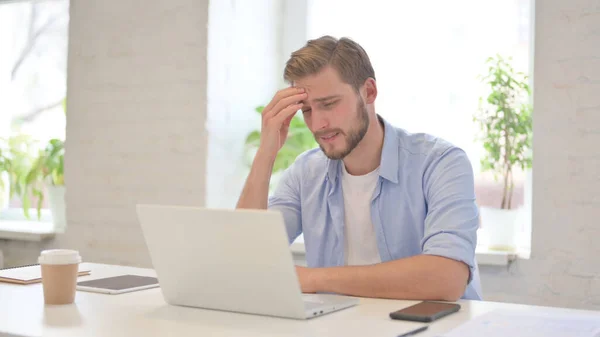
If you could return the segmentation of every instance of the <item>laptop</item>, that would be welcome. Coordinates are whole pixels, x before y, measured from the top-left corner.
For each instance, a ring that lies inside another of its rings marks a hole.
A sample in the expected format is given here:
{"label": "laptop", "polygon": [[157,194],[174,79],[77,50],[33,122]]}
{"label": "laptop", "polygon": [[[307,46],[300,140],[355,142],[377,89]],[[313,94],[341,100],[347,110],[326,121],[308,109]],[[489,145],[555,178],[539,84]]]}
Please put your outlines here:
{"label": "laptop", "polygon": [[359,302],[357,298],[332,294],[302,294],[289,245],[282,214],[276,211],[211,209],[195,207],[141,204],[136,207],[137,213],[153,266],[157,274],[164,299],[168,304],[191,307],[297,319],[308,319],[354,306]]}

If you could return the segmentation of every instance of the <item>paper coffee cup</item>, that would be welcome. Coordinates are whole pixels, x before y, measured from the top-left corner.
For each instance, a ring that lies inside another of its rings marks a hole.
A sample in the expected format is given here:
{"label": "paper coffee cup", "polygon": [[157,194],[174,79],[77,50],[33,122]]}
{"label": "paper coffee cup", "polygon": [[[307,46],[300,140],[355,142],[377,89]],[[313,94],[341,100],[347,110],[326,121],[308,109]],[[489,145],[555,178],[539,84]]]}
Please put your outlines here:
{"label": "paper coffee cup", "polygon": [[44,298],[46,304],[70,304],[74,302],[75,296],[79,265],[81,258],[78,252],[73,250],[58,249],[42,251],[38,259],[41,269]]}

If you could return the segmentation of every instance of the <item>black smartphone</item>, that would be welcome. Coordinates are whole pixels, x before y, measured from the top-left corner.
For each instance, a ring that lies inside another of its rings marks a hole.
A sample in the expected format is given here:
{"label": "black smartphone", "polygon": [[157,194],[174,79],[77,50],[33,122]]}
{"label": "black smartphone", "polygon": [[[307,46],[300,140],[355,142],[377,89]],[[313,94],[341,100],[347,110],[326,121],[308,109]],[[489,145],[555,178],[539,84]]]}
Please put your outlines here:
{"label": "black smartphone", "polygon": [[460,305],[455,303],[449,303],[429,301],[424,301],[419,303],[397,311],[390,313],[390,318],[398,320],[404,320],[422,322],[431,322],[460,310]]}

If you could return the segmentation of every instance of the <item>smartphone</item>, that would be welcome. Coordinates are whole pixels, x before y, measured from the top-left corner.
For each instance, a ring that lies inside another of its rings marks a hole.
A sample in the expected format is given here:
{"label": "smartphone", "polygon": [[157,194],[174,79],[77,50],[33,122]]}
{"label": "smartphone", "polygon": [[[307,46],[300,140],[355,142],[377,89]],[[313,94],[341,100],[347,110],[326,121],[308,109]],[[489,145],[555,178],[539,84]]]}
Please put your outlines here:
{"label": "smartphone", "polygon": [[390,318],[398,320],[404,320],[422,322],[431,322],[460,310],[460,305],[455,303],[449,303],[429,301],[424,301],[403,309],[390,313]]}

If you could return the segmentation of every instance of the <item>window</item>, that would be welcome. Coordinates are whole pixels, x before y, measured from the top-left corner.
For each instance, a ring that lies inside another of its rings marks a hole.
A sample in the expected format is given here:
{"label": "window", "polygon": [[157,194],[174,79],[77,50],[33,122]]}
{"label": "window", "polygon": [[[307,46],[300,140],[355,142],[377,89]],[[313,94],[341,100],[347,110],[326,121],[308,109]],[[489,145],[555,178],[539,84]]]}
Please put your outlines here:
{"label": "window", "polygon": [[[27,170],[31,172],[33,164],[40,154],[40,150],[46,149],[51,139],[65,140],[65,122],[67,51],[69,8],[69,0],[49,0],[45,1],[21,1],[0,3],[0,83],[0,139],[20,139],[27,143],[27,147],[19,147],[28,154],[21,153],[18,160],[25,166],[20,174]],[[27,202],[14,190],[16,183],[3,189],[4,198],[8,188],[12,188],[15,193],[8,203],[0,197],[0,219],[23,218],[23,207],[30,203],[31,208],[36,209],[38,198],[31,196]],[[49,177],[42,178],[49,183],[42,187],[44,198],[42,209],[48,209],[54,192],[49,185],[60,185],[60,177]],[[3,142],[5,156],[9,151],[7,141]],[[47,218],[49,211],[42,211],[43,217]],[[5,181],[7,176],[5,169],[3,176]],[[35,219],[35,214],[30,215]]]}
{"label": "window", "polygon": [[[307,39],[326,35],[350,37],[362,45],[370,56],[376,74],[379,94],[376,103],[376,111],[394,125],[412,132],[426,132],[448,140],[466,151],[473,165],[476,178],[476,193],[479,206],[500,207],[502,196],[502,181],[496,181],[490,173],[482,173],[480,161],[484,153],[482,142],[475,141],[479,128],[472,120],[478,107],[479,97],[487,95],[487,88],[476,78],[487,70],[485,63],[487,58],[499,54],[513,58],[512,65],[516,70],[527,74],[531,72],[530,58],[532,25],[530,18],[531,5],[529,0],[503,0],[481,1],[476,0],[388,1],[310,0],[308,4]],[[515,186],[512,206],[521,210],[524,221],[518,222],[520,232],[528,232],[528,203],[526,199],[529,172],[518,170],[513,172]]]}

